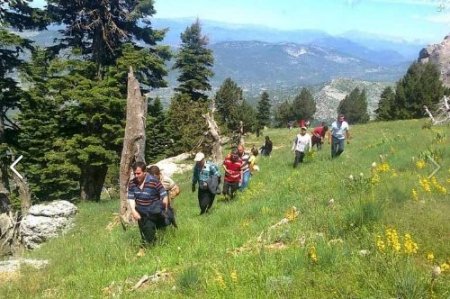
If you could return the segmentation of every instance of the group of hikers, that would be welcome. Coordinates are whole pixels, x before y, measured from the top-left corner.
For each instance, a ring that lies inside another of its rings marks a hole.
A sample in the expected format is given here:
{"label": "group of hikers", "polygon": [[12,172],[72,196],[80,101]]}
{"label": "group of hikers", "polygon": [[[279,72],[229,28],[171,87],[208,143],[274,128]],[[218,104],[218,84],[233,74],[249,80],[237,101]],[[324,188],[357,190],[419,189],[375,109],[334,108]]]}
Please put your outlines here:
{"label": "group of hikers", "polygon": [[[216,163],[206,159],[205,154],[199,151],[195,156],[192,179],[192,192],[196,191],[198,186],[197,196],[201,215],[207,213],[213,205],[216,195],[222,193],[225,200],[231,200],[235,198],[236,192],[245,190],[248,186],[253,173],[259,170],[256,160],[258,154],[270,157],[273,149],[272,141],[266,135],[264,145],[258,149],[254,147],[247,153],[243,145],[239,145],[226,156],[222,164],[224,174],[222,192],[220,192],[220,186],[222,179],[221,171]],[[160,169],[154,165],[147,168],[144,162],[136,162],[133,166],[134,178],[130,180],[128,188],[128,199],[132,217],[137,220],[143,243],[148,244],[154,243],[156,235],[156,230],[171,225],[176,226],[175,216],[171,203],[174,197],[178,195],[180,191],[179,187],[170,178],[162,176]],[[349,127],[343,115],[339,115],[336,121],[332,123],[330,128],[323,123],[312,130],[312,135],[307,132],[306,123],[301,123],[300,132],[296,136],[292,145],[292,149],[295,153],[294,168],[303,162],[306,153],[316,146],[318,150],[322,148],[327,132],[331,146],[331,157],[336,159],[344,150],[345,140],[349,140]]]}
{"label": "group of hikers", "polygon": [[[307,133],[309,122],[305,121],[299,122],[300,130],[293,142],[292,149],[295,153],[293,167],[296,168],[298,164],[303,162],[305,154],[316,146],[317,150],[321,150],[329,128],[324,122],[319,126],[313,129],[312,134]],[[335,158],[339,156],[344,152],[345,142],[349,143],[350,134],[349,133],[349,126],[345,119],[344,115],[340,114],[337,119],[331,125],[330,131],[328,134],[328,143],[331,144],[331,159]]]}

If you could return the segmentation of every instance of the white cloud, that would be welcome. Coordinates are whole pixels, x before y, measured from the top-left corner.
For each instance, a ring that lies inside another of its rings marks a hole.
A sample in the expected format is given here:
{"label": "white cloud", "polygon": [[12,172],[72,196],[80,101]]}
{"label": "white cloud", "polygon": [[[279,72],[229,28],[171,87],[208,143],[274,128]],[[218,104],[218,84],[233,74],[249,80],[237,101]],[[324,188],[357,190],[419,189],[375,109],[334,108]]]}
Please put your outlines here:
{"label": "white cloud", "polygon": [[450,24],[450,13],[442,13],[444,12],[437,14],[428,16],[423,18],[425,20],[433,23],[442,24],[446,24],[446,25]]}
{"label": "white cloud", "polygon": [[434,6],[437,8],[441,7],[445,8],[449,8],[450,6],[450,0],[346,0],[347,3],[356,3],[366,1],[378,2],[385,3],[398,4],[413,5],[417,5]]}

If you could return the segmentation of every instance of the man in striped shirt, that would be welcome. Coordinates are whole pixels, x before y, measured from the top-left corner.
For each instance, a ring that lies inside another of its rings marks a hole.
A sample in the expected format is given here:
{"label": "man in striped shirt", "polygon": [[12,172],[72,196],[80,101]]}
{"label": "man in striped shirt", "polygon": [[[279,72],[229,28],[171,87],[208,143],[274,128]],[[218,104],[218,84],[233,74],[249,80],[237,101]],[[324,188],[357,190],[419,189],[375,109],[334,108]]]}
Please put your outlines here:
{"label": "man in striped shirt", "polygon": [[158,178],[146,172],[146,165],[142,162],[136,162],[133,166],[134,178],[129,182],[128,189],[128,199],[133,218],[138,221],[140,232],[144,243],[153,243],[156,238],[156,230],[167,226],[163,212],[165,212],[169,205],[169,202],[166,190],[161,183]]}
{"label": "man in striped shirt", "polygon": [[241,168],[242,172],[242,176],[241,183],[239,190],[242,191],[246,188],[248,187],[249,182],[251,174],[250,172],[249,163],[250,154],[244,150],[244,146],[243,145],[239,145],[237,149],[238,150],[238,154],[242,162],[242,166]]}

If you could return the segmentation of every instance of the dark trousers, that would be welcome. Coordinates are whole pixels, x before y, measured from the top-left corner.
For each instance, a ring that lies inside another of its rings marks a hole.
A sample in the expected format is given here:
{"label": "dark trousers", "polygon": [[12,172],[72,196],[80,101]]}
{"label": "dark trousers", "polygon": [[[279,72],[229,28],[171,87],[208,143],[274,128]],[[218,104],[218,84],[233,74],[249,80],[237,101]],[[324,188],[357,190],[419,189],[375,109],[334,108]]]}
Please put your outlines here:
{"label": "dark trousers", "polygon": [[138,224],[143,243],[147,243],[152,244],[156,241],[156,230],[166,227],[166,221],[162,214],[155,214],[145,213],[138,210],[139,215],[140,214],[141,218],[138,222]]}
{"label": "dark trousers", "polygon": [[227,200],[228,198],[233,199],[235,196],[236,192],[239,188],[239,182],[230,182],[224,181],[223,190],[223,194]]}
{"label": "dark trousers", "polygon": [[332,138],[331,151],[331,157],[333,158],[337,157],[342,154],[343,150],[344,152],[345,139],[339,139],[333,136]]}
{"label": "dark trousers", "polygon": [[315,146],[317,146],[317,149],[320,150],[322,149],[322,143],[323,145],[322,139],[315,136],[312,136],[311,141],[312,139],[312,149]]}
{"label": "dark trousers", "polygon": [[198,191],[198,196],[199,206],[201,211],[200,214],[203,214],[209,211],[209,210],[212,206],[215,198],[215,194],[212,193],[208,190],[210,189],[203,189],[199,188]]}
{"label": "dark trousers", "polygon": [[306,153],[302,152],[296,150],[295,153],[295,157],[293,167],[296,168],[298,164],[299,163],[303,163],[303,161],[305,154]]}

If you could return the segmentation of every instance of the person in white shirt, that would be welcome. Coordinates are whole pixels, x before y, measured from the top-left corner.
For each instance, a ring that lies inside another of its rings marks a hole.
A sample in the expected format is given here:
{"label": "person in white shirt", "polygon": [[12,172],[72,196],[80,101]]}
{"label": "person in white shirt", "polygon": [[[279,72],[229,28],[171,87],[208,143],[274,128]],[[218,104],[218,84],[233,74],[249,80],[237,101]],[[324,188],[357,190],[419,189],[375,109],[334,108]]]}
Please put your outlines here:
{"label": "person in white shirt", "polygon": [[311,135],[306,132],[308,128],[304,127],[301,127],[300,132],[296,137],[293,143],[292,147],[292,151],[295,151],[295,158],[293,166],[295,168],[297,167],[298,163],[302,163],[306,152],[311,150]]}
{"label": "person in white shirt", "polygon": [[344,119],[344,115],[340,114],[337,119],[337,120],[332,123],[330,132],[329,137],[329,144],[331,141],[331,155],[332,159],[337,157],[343,153],[344,149],[345,139],[349,144],[349,137],[350,139],[349,131],[349,127],[348,123]]}

